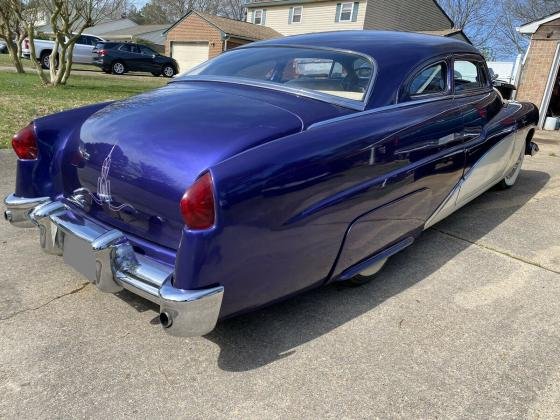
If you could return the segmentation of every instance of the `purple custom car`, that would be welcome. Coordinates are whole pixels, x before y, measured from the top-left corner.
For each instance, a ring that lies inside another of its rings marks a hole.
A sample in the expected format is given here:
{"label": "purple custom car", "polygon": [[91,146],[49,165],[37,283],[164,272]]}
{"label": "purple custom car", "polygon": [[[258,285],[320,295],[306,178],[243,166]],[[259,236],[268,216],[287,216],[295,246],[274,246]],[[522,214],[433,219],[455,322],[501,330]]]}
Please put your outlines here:
{"label": "purple custom car", "polygon": [[307,289],[333,282],[364,283],[382,267],[387,258],[413,243],[421,232],[496,184],[511,188],[519,175],[524,155],[538,151],[531,139],[539,113],[533,104],[506,101],[493,89],[485,61],[475,48],[456,39],[396,32],[347,31],[297,36],[255,43],[226,53],[173,80],[165,87],[121,101],[88,106],[37,119],[12,139],[18,159],[15,193],[5,198],[7,220],[17,227],[38,226],[41,246],[48,253],[60,255],[104,292],[116,292],[124,288],[160,305],[160,322],[169,333],[184,336],[208,334],[218,320],[266,305]]}

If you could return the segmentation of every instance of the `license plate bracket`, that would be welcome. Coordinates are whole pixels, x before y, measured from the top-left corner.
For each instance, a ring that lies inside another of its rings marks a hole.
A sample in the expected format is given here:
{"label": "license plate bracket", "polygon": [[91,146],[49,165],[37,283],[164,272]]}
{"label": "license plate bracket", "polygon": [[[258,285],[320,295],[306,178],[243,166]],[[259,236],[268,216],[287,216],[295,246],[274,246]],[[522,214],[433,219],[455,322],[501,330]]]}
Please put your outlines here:
{"label": "license plate bracket", "polygon": [[71,234],[70,235],[66,234],[64,238],[63,258],[65,263],[71,266],[85,276],[92,282],[96,283],[96,259],[92,247],[90,243],[78,237]]}

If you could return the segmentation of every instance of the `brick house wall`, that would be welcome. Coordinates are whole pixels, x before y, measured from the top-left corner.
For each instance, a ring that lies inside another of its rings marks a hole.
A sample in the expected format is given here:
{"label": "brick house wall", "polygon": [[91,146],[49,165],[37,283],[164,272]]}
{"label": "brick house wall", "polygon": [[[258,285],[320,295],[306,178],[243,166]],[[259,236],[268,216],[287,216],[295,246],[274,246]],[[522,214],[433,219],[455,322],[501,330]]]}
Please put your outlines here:
{"label": "brick house wall", "polygon": [[542,25],[532,36],[529,51],[522,73],[517,94],[516,99],[522,101],[529,101],[540,107],[543,99],[545,90],[549,75],[551,71],[557,46],[560,40],[560,19]]}
{"label": "brick house wall", "polygon": [[227,45],[226,49],[229,50],[246,44],[251,42],[251,41],[238,38],[231,37],[227,42]]}
{"label": "brick house wall", "polygon": [[167,36],[165,44],[165,54],[169,56],[171,51],[171,43],[174,41],[182,42],[197,41],[209,41],[209,58],[212,58],[220,54],[223,50],[223,43],[220,31],[194,13],[188,16],[167,32]]}

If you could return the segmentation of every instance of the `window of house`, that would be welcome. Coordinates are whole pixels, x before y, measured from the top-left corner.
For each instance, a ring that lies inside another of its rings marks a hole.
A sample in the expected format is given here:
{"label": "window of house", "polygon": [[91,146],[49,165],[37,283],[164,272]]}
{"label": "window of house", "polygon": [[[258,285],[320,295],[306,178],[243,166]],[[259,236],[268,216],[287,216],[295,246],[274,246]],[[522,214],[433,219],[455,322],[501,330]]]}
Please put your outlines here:
{"label": "window of house", "polygon": [[302,11],[303,7],[301,6],[296,6],[298,7],[293,7],[291,24],[292,23],[300,23],[302,20]]}
{"label": "window of house", "polygon": [[340,22],[350,22],[352,18],[352,15],[354,4],[353,2],[348,2],[346,3],[341,3],[339,19]]}
{"label": "window of house", "polygon": [[261,9],[254,11],[254,19],[253,23],[258,25],[262,25],[263,24],[262,19],[263,21],[263,10]]}
{"label": "window of house", "polygon": [[426,95],[445,92],[446,88],[446,67],[443,62],[427,67],[419,72],[412,81],[409,88],[409,96]]}
{"label": "window of house", "polygon": [[458,92],[485,87],[486,81],[481,63],[475,61],[459,60],[454,61],[454,77],[455,91]]}

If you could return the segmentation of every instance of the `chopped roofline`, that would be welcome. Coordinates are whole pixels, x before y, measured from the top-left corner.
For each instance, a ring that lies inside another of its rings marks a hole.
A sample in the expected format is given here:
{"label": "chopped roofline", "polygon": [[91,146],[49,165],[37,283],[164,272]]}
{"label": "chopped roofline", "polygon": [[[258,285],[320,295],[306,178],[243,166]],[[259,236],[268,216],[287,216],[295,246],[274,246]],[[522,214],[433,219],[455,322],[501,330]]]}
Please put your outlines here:
{"label": "chopped roofline", "polygon": [[394,52],[395,43],[399,43],[399,48],[405,50],[411,48],[425,50],[427,57],[432,56],[435,48],[440,53],[447,51],[451,53],[468,53],[481,54],[475,47],[459,39],[412,32],[365,30],[349,30],[343,31],[318,32],[264,40],[244,45],[239,48],[249,48],[267,45],[301,45],[326,47],[351,51],[374,57],[378,51],[390,49]]}

